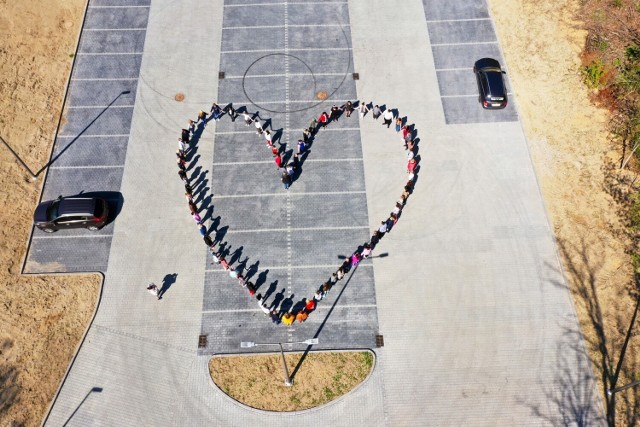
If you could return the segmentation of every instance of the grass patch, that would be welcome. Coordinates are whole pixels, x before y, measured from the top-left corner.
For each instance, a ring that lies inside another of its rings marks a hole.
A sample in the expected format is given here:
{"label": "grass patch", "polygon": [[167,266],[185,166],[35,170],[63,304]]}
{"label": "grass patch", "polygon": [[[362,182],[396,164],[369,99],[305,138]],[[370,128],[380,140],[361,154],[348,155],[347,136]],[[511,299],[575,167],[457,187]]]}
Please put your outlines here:
{"label": "grass patch", "polygon": [[[369,374],[375,361],[371,352],[341,352],[337,353],[308,353],[294,379],[294,384],[291,388],[284,385],[284,376],[280,354],[272,355],[220,357],[213,357],[209,363],[209,370],[212,378],[218,387],[228,395],[238,401],[254,408],[273,411],[293,411],[306,409],[325,404],[357,387]],[[291,374],[303,355],[301,354],[287,354],[285,358]]]}

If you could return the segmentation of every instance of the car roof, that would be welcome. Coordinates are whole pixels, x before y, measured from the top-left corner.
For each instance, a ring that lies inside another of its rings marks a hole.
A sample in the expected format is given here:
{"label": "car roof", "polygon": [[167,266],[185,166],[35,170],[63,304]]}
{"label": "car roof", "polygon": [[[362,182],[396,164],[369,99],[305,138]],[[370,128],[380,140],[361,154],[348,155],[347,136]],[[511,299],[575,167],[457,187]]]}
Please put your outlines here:
{"label": "car roof", "polygon": [[483,58],[476,61],[475,65],[476,69],[489,68],[496,68],[501,69],[500,64],[496,59],[490,58]]}
{"label": "car roof", "polygon": [[64,198],[60,200],[58,211],[58,216],[83,215],[92,215],[95,211],[96,199],[90,198]]}

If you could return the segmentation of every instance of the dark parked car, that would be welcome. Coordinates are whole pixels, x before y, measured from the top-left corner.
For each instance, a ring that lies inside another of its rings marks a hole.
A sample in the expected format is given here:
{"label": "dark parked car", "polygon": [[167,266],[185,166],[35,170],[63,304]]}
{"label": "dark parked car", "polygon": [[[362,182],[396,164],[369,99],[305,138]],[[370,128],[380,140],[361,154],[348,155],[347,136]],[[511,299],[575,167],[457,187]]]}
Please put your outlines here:
{"label": "dark parked car", "polygon": [[504,73],[498,61],[491,58],[482,58],[475,63],[474,68],[474,72],[476,76],[479,92],[479,100],[484,109],[502,109],[506,107],[508,102],[507,97],[506,87],[503,76]]}
{"label": "dark parked car", "polygon": [[34,225],[45,232],[53,232],[61,229],[82,228],[86,228],[90,230],[98,230],[106,223],[108,216],[108,205],[106,201],[100,198],[76,197],[70,197],[64,198],[60,196],[56,200],[43,202],[36,209],[34,216]]}

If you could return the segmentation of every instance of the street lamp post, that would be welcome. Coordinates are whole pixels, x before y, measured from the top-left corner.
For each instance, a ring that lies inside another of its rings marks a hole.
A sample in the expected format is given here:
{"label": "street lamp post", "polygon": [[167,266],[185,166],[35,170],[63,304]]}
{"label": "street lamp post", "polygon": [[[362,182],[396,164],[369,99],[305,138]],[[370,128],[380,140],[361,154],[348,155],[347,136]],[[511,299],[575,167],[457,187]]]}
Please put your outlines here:
{"label": "street lamp post", "polygon": [[[259,346],[264,346],[275,345],[279,346],[282,360],[283,368],[285,375],[285,379],[284,384],[289,387],[293,385],[293,381],[289,374],[287,366],[283,348],[281,343],[265,343],[245,342],[241,342],[241,348],[251,348]],[[291,342],[287,344],[300,344],[313,345],[318,344],[319,340],[317,338],[313,338],[303,341],[295,342]]]}

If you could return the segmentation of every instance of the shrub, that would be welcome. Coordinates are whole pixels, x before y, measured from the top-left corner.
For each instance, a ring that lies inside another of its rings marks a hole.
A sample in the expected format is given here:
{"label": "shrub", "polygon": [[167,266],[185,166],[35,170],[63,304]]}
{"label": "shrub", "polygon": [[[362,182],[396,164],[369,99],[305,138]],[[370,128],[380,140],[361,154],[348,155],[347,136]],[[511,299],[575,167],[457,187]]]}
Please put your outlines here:
{"label": "shrub", "polygon": [[592,89],[601,87],[602,83],[602,79],[605,73],[604,66],[600,59],[595,59],[588,65],[583,69],[583,73],[586,84]]}

